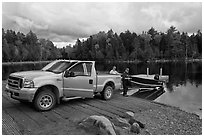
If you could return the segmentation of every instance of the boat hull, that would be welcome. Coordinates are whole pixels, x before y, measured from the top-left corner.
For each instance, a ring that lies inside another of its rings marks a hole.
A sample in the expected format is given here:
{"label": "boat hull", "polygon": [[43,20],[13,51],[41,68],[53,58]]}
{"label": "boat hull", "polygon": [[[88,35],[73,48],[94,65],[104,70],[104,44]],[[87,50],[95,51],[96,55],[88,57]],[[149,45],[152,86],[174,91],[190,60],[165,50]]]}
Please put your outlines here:
{"label": "boat hull", "polygon": [[154,77],[155,76],[140,75],[134,75],[130,76],[131,80],[130,81],[132,86],[145,87],[151,87],[149,88],[154,87],[162,87],[163,85],[163,81],[159,80],[155,80]]}

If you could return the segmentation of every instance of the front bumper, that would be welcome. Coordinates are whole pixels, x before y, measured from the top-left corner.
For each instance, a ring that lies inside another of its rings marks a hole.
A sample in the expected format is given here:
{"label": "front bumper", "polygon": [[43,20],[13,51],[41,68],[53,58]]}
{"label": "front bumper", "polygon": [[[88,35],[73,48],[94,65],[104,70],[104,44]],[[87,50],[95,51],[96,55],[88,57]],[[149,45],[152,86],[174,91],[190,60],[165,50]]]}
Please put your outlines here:
{"label": "front bumper", "polygon": [[34,96],[37,90],[37,88],[23,88],[19,90],[20,89],[13,89],[8,87],[10,86],[6,85],[6,92],[10,93],[10,97],[17,100],[22,100],[30,102],[32,102],[34,98]]}

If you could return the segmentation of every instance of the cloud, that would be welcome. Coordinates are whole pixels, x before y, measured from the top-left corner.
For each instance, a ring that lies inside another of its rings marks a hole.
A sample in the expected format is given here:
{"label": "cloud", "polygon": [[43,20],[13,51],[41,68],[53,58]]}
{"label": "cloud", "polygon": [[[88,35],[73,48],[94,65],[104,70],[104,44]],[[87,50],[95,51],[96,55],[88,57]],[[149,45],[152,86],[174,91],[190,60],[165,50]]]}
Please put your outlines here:
{"label": "cloud", "polygon": [[197,31],[197,30],[202,28],[202,4],[200,3],[155,3],[153,4],[146,5],[146,6],[141,8],[141,12],[145,18],[147,22],[151,22],[152,23],[147,23],[150,28],[150,24],[151,25],[157,29],[161,31],[166,31],[169,27],[173,25],[174,26],[180,31],[188,32],[191,33]]}
{"label": "cloud", "polygon": [[54,42],[71,42],[79,38],[84,38],[97,33],[100,31],[107,31],[110,29],[118,33],[123,32],[127,30],[133,31],[137,33],[141,33],[143,31],[148,31],[152,27],[159,31],[165,32],[170,26],[174,25],[179,31],[192,33],[197,31],[198,29],[202,30],[202,3],[142,3],[137,2],[129,3],[122,2],[114,3],[109,2],[105,3],[99,2],[101,3],[73,3],[69,2],[59,3],[53,3],[49,2],[45,3],[35,3],[31,2],[27,3],[18,2],[14,3],[9,2],[9,3],[4,2],[2,5],[2,27],[6,29],[12,29],[26,33],[27,33],[31,30],[35,32],[38,37],[52,40]]}

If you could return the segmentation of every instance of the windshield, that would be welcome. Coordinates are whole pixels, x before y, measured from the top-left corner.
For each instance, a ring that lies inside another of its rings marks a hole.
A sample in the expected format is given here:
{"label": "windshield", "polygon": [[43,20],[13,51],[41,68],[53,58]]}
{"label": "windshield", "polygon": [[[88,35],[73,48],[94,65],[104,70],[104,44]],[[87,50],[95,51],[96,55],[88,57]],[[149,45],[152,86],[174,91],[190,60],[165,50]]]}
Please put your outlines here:
{"label": "windshield", "polygon": [[77,62],[73,62],[61,61],[55,61],[53,62],[52,62],[47,65],[43,68],[41,69],[44,71],[49,71],[55,73],[60,73],[64,71],[75,63]]}

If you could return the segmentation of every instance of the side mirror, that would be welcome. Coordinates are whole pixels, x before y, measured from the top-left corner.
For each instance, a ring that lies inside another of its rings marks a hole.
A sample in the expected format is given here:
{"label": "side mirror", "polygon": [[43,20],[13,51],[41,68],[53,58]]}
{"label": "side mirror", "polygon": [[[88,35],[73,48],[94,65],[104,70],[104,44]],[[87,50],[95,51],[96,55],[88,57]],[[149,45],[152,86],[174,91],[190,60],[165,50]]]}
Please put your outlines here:
{"label": "side mirror", "polygon": [[65,78],[70,77],[75,77],[75,76],[74,72],[70,71],[66,71],[64,75],[64,77],[67,77]]}

